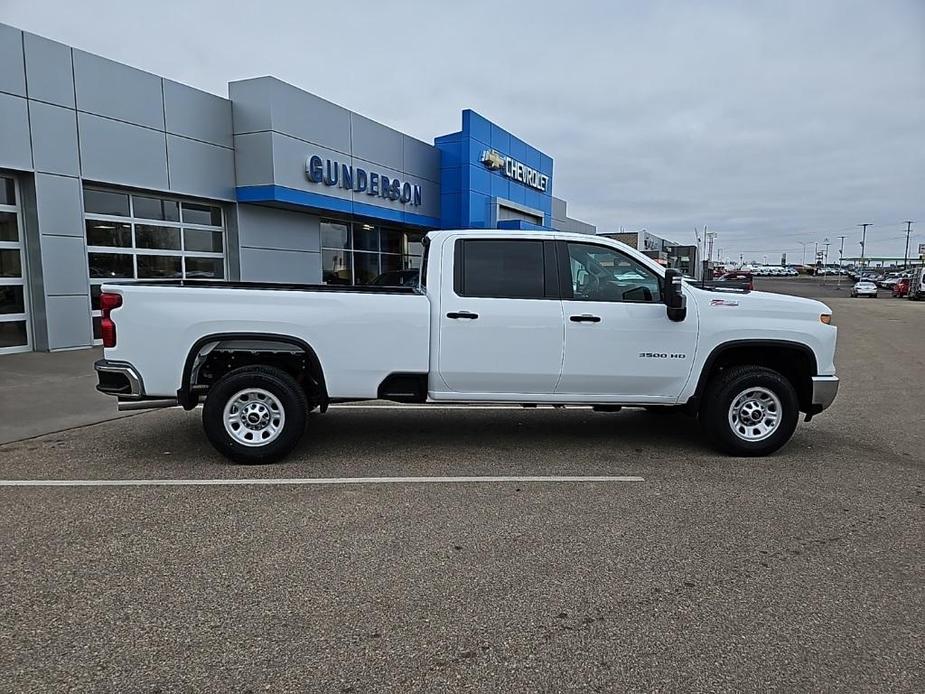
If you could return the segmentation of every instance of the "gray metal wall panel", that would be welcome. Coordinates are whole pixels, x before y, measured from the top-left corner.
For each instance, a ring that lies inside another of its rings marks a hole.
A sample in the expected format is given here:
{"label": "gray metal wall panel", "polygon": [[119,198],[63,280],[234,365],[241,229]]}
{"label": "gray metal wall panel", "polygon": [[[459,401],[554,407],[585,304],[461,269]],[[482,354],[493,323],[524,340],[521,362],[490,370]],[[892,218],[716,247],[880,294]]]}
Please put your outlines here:
{"label": "gray metal wall panel", "polygon": [[312,182],[307,179],[305,172],[306,159],[311,155],[317,155],[324,160],[328,159],[352,165],[352,159],[341,152],[315,145],[275,132],[271,135],[273,141],[274,179],[275,184],[341,199],[351,200],[353,196],[352,190]]}
{"label": "gray metal wall panel", "polygon": [[36,214],[40,234],[78,237],[83,240],[84,236],[82,193],[80,179],[70,177],[37,173],[34,178],[35,184]]}
{"label": "gray metal wall panel", "polygon": [[267,131],[271,129],[271,108],[270,93],[276,80],[269,78],[257,78],[232,82],[228,84],[229,98],[232,102],[233,128],[235,134]]}
{"label": "gray metal wall panel", "polygon": [[48,333],[48,346],[50,350],[92,345],[89,295],[81,296],[51,296],[46,299],[46,309]]}
{"label": "gray metal wall panel", "polygon": [[241,247],[319,252],[320,248],[320,217],[303,213],[245,204],[237,206],[238,242]]}
{"label": "gray metal wall panel", "polygon": [[86,249],[83,239],[74,237],[43,235],[41,239],[43,272],[46,296],[85,294],[89,292],[88,269],[85,261]]}
{"label": "gray metal wall panel", "polygon": [[552,215],[554,219],[563,219],[567,218],[567,204],[565,200],[553,196],[552,203]]}
{"label": "gray metal wall panel", "polygon": [[0,92],[5,92],[24,97],[26,93],[26,87],[23,54],[23,40],[21,31],[5,24],[0,24],[0,71]]}
{"label": "gray metal wall panel", "polygon": [[82,175],[86,179],[123,185],[166,190],[168,186],[165,133],[84,113],[78,113],[78,122]]}
{"label": "gray metal wall panel", "polygon": [[403,156],[402,169],[407,174],[439,183],[440,179],[441,157],[440,152],[436,147],[427,144],[407,135],[403,135]]}
{"label": "gray metal wall panel", "polygon": [[259,249],[244,247],[240,249],[241,259],[241,280],[246,281],[313,283],[320,283],[322,278],[320,253],[309,252]]}
{"label": "gray metal wall panel", "polygon": [[33,164],[30,137],[27,100],[21,97],[0,93],[0,166],[15,169],[31,169]]}
{"label": "gray metal wall panel", "polygon": [[268,131],[236,135],[234,136],[235,156],[236,186],[262,185],[268,185],[273,183],[274,170],[273,161],[273,134]]}
{"label": "gray metal wall panel", "polygon": [[24,33],[24,47],[27,81],[28,97],[73,109],[75,105],[74,78],[72,66],[72,55],[71,48],[63,44],[29,33]]}
{"label": "gray metal wall panel", "polygon": [[399,171],[403,170],[403,137],[401,133],[355,113],[351,113],[352,155],[365,160],[386,166]]}
{"label": "gray metal wall panel", "polygon": [[170,189],[177,193],[228,200],[234,200],[235,175],[234,170],[234,152],[229,149],[174,135],[167,134],[167,156],[169,171]]}
{"label": "gray metal wall panel", "polygon": [[157,129],[164,130],[164,116],[161,77],[79,50],[73,50],[77,108],[83,111]]}
{"label": "gray metal wall panel", "polygon": [[232,114],[231,101],[164,78],[163,82],[164,96],[164,105],[167,132],[226,147],[232,147]]}
{"label": "gray metal wall panel", "polygon": [[80,171],[77,132],[77,118],[74,110],[29,99],[29,107],[33,147],[34,170],[78,177]]}
{"label": "gray metal wall panel", "polygon": [[270,78],[274,84],[270,94],[271,102],[271,126],[273,130],[344,153],[350,153],[350,111],[279,80]]}

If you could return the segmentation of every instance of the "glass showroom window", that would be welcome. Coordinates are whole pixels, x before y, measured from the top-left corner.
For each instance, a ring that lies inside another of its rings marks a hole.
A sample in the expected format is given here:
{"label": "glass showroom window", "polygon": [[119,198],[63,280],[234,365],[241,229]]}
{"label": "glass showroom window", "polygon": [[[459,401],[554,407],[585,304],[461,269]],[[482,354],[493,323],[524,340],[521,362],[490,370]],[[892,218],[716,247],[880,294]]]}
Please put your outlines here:
{"label": "glass showroom window", "polygon": [[14,179],[0,175],[0,354],[14,352],[29,351],[31,343],[29,316],[28,290],[25,278],[24,242],[17,202],[17,192]]}
{"label": "glass showroom window", "polygon": [[86,188],[84,192],[85,228],[88,256],[94,339],[99,340],[99,297],[101,284],[110,279],[129,280],[186,279],[221,279],[225,278],[224,231],[222,211],[219,206],[124,192]]}
{"label": "glass showroom window", "polygon": [[322,279],[325,284],[410,286],[417,283],[417,272],[420,268],[423,254],[423,232],[393,229],[367,224],[328,220],[321,220]]}

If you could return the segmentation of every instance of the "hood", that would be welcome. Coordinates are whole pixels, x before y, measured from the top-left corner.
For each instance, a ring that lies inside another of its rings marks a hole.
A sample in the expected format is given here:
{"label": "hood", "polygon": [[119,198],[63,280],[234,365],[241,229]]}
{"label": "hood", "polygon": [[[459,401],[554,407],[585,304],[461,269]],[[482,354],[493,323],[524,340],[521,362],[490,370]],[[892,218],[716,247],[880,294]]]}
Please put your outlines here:
{"label": "hood", "polygon": [[813,299],[760,291],[741,292],[717,291],[690,286],[694,298],[701,308],[701,313],[715,309],[725,309],[749,316],[794,318],[798,316],[804,316],[818,322],[820,314],[833,312],[826,304]]}

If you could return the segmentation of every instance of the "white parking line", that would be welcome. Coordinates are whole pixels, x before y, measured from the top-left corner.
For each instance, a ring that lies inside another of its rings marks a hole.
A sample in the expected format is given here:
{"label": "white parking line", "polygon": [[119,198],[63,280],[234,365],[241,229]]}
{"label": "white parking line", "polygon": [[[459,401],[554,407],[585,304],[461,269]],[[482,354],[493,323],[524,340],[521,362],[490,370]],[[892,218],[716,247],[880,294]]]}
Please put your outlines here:
{"label": "white parking line", "polygon": [[437,477],[412,476],[408,477],[308,478],[257,478],[235,479],[177,479],[93,480],[89,479],[59,480],[0,480],[0,487],[117,486],[233,486],[256,485],[353,485],[376,484],[511,483],[610,483],[643,482],[644,478],[636,476],[457,476]]}

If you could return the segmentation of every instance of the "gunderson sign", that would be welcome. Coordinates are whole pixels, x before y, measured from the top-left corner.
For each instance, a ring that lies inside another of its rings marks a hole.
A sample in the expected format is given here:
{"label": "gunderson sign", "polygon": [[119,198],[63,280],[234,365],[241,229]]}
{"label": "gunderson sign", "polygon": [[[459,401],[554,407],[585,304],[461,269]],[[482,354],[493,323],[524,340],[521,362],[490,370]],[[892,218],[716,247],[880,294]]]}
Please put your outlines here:
{"label": "gunderson sign", "polygon": [[413,206],[422,205],[422,190],[421,186],[376,172],[370,172],[363,168],[312,155],[306,159],[305,174],[309,181],[351,190],[357,193],[365,192],[369,196],[384,198]]}
{"label": "gunderson sign", "polygon": [[490,149],[482,151],[481,161],[488,168],[494,170],[502,170],[506,177],[546,193],[548,183],[548,176],[510,157],[503,155],[495,150]]}

